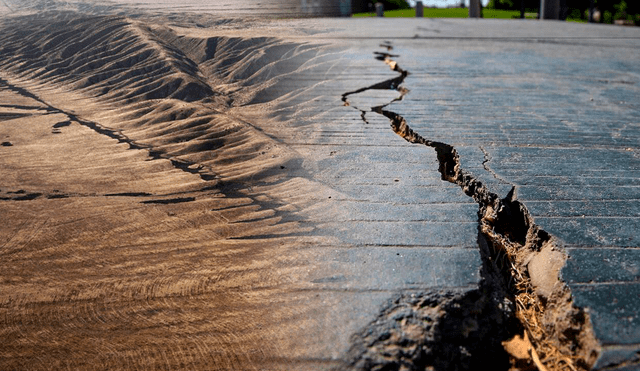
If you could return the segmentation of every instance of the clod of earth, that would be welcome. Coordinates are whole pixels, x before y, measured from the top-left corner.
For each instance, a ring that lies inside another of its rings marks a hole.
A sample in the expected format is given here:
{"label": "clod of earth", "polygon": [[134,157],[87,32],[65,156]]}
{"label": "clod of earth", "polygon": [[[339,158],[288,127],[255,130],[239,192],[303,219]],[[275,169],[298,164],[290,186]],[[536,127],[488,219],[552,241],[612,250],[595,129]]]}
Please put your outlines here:
{"label": "clod of earth", "polygon": [[[395,101],[400,101],[409,91],[401,85],[409,72],[402,69],[388,52],[375,52],[376,59],[382,60],[393,70],[400,73],[397,77],[341,95],[345,106],[349,106],[349,96],[375,89],[394,89],[401,93],[399,97],[382,106],[373,107],[369,110],[389,119],[393,131],[408,142],[428,146],[436,151],[441,178],[458,186],[479,205],[478,242],[483,263],[481,271],[483,279],[479,289],[465,295],[451,292],[402,295],[390,302],[376,320],[355,337],[347,368],[361,370],[476,369],[490,365],[492,369],[549,370],[588,370],[595,364],[600,352],[600,346],[595,338],[588,312],[573,305],[570,289],[558,276],[567,259],[560,241],[537,226],[525,205],[517,200],[515,186],[504,199],[492,192],[481,182],[462,168],[458,153],[453,146],[424,138],[414,131],[402,116],[385,108]],[[390,42],[380,46],[392,51]],[[362,112],[361,116],[364,122],[367,111],[356,108]]]}

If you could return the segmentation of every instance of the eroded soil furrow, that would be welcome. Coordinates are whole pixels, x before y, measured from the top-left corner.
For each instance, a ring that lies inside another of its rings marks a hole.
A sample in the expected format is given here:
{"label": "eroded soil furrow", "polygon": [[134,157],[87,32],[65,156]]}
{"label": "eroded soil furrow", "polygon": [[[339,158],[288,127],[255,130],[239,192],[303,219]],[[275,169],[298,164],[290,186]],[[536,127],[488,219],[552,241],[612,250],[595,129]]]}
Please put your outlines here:
{"label": "eroded soil furrow", "polygon": [[[483,263],[481,270],[482,281],[479,289],[466,294],[448,292],[401,295],[384,308],[377,320],[356,337],[350,355],[350,369],[424,369],[429,366],[438,369],[476,369],[489,367],[493,369],[588,370],[593,366],[599,354],[599,345],[594,336],[588,313],[573,305],[570,289],[560,278],[560,271],[567,259],[559,240],[536,225],[526,206],[517,200],[515,186],[504,199],[492,192],[477,178],[463,169],[456,149],[451,145],[424,138],[413,130],[402,116],[385,108],[409,92],[401,85],[409,72],[401,69],[390,53],[376,52],[376,59],[383,60],[391,69],[400,73],[398,77],[341,95],[343,102],[349,107],[348,96],[375,89],[396,89],[401,96],[385,105],[372,107],[371,111],[389,118],[393,131],[408,142],[427,146],[436,150],[441,178],[458,186],[479,205],[478,218],[478,243]],[[391,44],[380,45],[391,51]]]}
{"label": "eroded soil furrow", "polygon": [[175,159],[153,148],[152,146],[138,143],[120,131],[107,128],[95,122],[85,120],[72,113],[53,106],[28,90],[15,85],[0,77],[0,85],[25,97],[30,98],[46,106],[46,110],[50,113],[59,113],[67,116],[69,120],[53,125],[56,129],[61,127],[68,126],[71,122],[75,122],[92,130],[100,134],[116,140],[120,143],[124,143],[128,145],[129,149],[138,150],[146,150],[153,160],[164,159],[169,160],[174,167],[188,173],[194,174],[206,181],[218,179],[218,176],[209,168],[199,164],[181,159]]}

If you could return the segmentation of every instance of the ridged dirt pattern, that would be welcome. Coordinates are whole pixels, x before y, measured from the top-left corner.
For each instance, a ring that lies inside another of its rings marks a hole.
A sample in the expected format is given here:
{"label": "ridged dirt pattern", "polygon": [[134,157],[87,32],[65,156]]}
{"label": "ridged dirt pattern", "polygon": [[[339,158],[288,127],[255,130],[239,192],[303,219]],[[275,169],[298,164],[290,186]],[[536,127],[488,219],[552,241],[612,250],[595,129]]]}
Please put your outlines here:
{"label": "ridged dirt pattern", "polygon": [[[56,22],[35,18],[6,20],[0,52],[4,81],[18,88],[26,88],[56,109],[72,114],[79,113],[85,121],[117,133],[135,145],[149,149],[154,155],[169,158],[196,168],[210,178],[219,177],[227,181],[255,179],[278,171],[292,157],[278,143],[248,123],[223,113],[230,107],[253,102],[259,90],[262,101],[278,97],[269,93],[269,87],[283,91],[278,83],[283,77],[299,69],[303,63],[319,54],[317,48],[266,38],[190,38],[177,35],[167,28],[147,24],[122,17],[107,17],[77,18]],[[64,110],[70,100],[88,98],[95,108]]]}
{"label": "ridged dirt pattern", "polygon": [[[433,294],[428,294],[426,303],[423,298],[399,299],[381,314],[380,319],[356,339],[357,344],[352,351],[352,365],[357,369],[421,369],[428,366],[437,369],[475,369],[486,365],[486,354],[495,355],[498,364],[500,350],[489,346],[480,348],[461,344],[463,339],[473,338],[476,344],[495,344],[495,338],[503,339],[502,344],[510,355],[511,365],[514,369],[563,370],[588,370],[594,365],[599,353],[599,346],[594,335],[588,314],[583,309],[573,306],[570,289],[558,276],[566,258],[559,241],[536,225],[526,207],[516,199],[515,188],[503,199],[486,188],[481,182],[462,168],[459,156],[455,148],[445,143],[428,140],[412,130],[404,118],[396,113],[385,109],[390,103],[382,106],[372,107],[371,111],[385,116],[390,120],[392,130],[408,142],[429,146],[435,150],[442,179],[457,185],[479,205],[479,245],[484,264],[483,273],[482,296],[503,297],[502,302],[513,303],[518,324],[505,333],[503,320],[512,318],[507,305],[499,308],[501,300],[490,301],[488,305],[494,305],[493,311],[504,312],[489,319],[483,314],[484,323],[469,330],[453,330],[457,335],[450,345],[464,349],[467,357],[447,358],[442,339],[438,339],[439,328],[450,316],[451,299],[446,296],[441,300],[433,299]],[[371,89],[397,89],[401,95],[395,101],[400,100],[409,91],[400,85],[409,72],[402,69],[389,53],[376,53],[391,69],[400,73],[398,77],[361,89],[343,94],[345,105],[349,105],[348,96]],[[493,310],[477,310],[478,302],[466,300],[468,309],[459,308],[464,299],[456,299],[455,311],[466,311],[475,324],[479,324],[478,313],[489,313]],[[415,317],[415,312],[424,317],[418,322],[419,336],[404,336],[417,327],[406,319]],[[399,316],[393,312],[403,305],[413,308],[410,316]],[[382,336],[370,336],[381,328],[387,328]],[[521,334],[508,341],[503,336]],[[389,52],[392,48],[391,44],[382,44]],[[371,354],[386,354],[382,358]]]}
{"label": "ridged dirt pattern", "polygon": [[118,16],[90,16],[54,12],[2,19],[0,29],[0,121],[2,125],[0,200],[0,370],[102,369],[233,370],[263,367],[286,370],[297,361],[304,366],[325,360],[287,359],[297,347],[298,325],[316,319],[307,294],[300,294],[286,285],[308,271],[293,255],[311,237],[304,234],[313,228],[299,222],[295,213],[313,202],[304,196],[318,190],[306,179],[287,177],[285,171],[294,157],[280,142],[226,111],[259,98],[265,101],[299,88],[280,85],[283,76],[306,68],[303,64],[323,54],[322,48],[269,38],[181,37],[166,27]]}

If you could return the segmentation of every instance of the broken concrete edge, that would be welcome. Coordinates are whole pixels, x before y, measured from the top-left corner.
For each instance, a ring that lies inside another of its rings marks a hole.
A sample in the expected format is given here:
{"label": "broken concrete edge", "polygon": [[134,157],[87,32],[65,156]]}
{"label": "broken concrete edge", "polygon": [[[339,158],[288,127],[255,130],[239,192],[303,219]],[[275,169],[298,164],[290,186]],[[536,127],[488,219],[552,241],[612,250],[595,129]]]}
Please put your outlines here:
{"label": "broken concrete edge", "polygon": [[[601,352],[601,346],[596,339],[588,312],[584,309],[574,306],[570,289],[559,274],[567,259],[560,241],[537,226],[525,205],[517,200],[515,186],[504,199],[490,191],[476,178],[462,169],[460,158],[455,148],[449,144],[427,140],[413,131],[403,117],[383,108],[401,99],[409,92],[402,84],[409,72],[402,69],[388,52],[375,52],[376,59],[384,61],[392,70],[399,72],[400,76],[341,95],[344,105],[349,106],[348,96],[369,90],[380,89],[396,89],[401,95],[387,104],[371,108],[371,111],[387,117],[394,132],[410,143],[427,145],[436,151],[441,178],[458,186],[479,205],[479,236],[478,241],[483,262],[482,281],[479,289],[463,296],[450,293],[425,293],[409,297],[401,296],[383,309],[381,315],[362,332],[354,337],[354,345],[350,353],[349,368],[365,370],[383,368],[423,369],[427,366],[465,369],[485,364],[487,354],[495,365],[500,362],[500,352],[509,352],[511,366],[517,368],[535,368],[539,370],[592,369]],[[462,303],[468,306],[456,327],[449,328],[455,335],[450,344],[456,351],[446,350],[441,330],[454,314],[450,308],[459,308]],[[482,331],[468,329],[463,324],[470,319],[475,323],[483,323]],[[481,344],[481,348],[462,344],[471,337]],[[522,346],[514,350],[513,340],[525,345],[527,356],[523,356]],[[405,308],[406,315],[398,315],[397,308]],[[364,110],[354,107],[360,111],[363,121],[367,123]],[[380,45],[390,51],[392,45]],[[509,323],[510,330],[505,330],[504,323]],[[468,299],[479,294],[475,301]]]}

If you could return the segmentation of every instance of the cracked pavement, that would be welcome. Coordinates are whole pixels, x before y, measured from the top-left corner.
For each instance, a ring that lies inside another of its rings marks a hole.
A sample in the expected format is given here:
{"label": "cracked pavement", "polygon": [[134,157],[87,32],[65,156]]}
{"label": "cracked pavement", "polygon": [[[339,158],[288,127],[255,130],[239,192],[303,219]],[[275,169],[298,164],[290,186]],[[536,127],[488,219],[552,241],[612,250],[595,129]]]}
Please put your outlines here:
{"label": "cracked pavement", "polygon": [[[244,81],[217,80],[204,74],[240,103],[205,114],[231,120],[245,131],[259,131],[259,150],[270,159],[238,172],[224,154],[225,145],[248,139],[232,137],[222,144],[218,163],[186,151],[182,140],[166,144],[143,125],[160,118],[134,115],[148,108],[128,102],[116,108],[67,88],[56,79],[39,79],[37,71],[14,61],[1,63],[0,111],[1,211],[5,225],[0,232],[0,253],[5,257],[0,310],[4,313],[2,329],[18,341],[0,349],[8,366],[46,367],[20,355],[39,351],[43,331],[60,341],[45,349],[60,368],[99,363],[126,370],[156,364],[155,352],[182,349],[168,354],[165,367],[306,370],[357,367],[358,344],[372,336],[386,337],[385,316],[409,325],[465,303],[458,325],[411,328],[431,341],[449,330],[472,336],[503,320],[478,288],[482,285],[483,258],[480,253],[478,204],[454,184],[444,182],[434,150],[408,143],[391,130],[388,118],[368,110],[389,103],[384,109],[402,116],[420,136],[455,147],[462,167],[502,198],[513,188],[537,225],[560,241],[569,258],[559,273],[571,290],[575,305],[589,312],[595,335],[602,348],[595,369],[631,370],[638,366],[640,350],[640,218],[640,32],[634,28],[530,21],[464,20],[323,19],[270,21],[247,31],[240,24],[187,29],[188,19],[174,26],[186,38],[245,36],[269,41],[271,36],[295,45],[300,55],[281,64],[283,79],[241,96]],[[186,53],[189,48],[156,25],[144,31]],[[382,45],[393,45],[386,55],[410,73],[397,82],[397,73],[379,60]],[[349,95],[346,107],[342,95],[384,81],[392,81],[388,90]],[[117,341],[136,349],[135,356],[123,357]],[[78,358],[60,356],[58,346],[73,349]],[[180,104],[198,112],[214,103]],[[236,58],[220,40],[220,58]],[[486,314],[487,326],[470,316],[471,312]],[[76,339],[90,340],[91,348],[80,348]],[[280,44],[269,52],[278,61]],[[233,134],[226,126],[214,136]],[[207,72],[204,58],[198,67]],[[64,268],[71,278],[63,282]]]}
{"label": "cracked pavement", "polygon": [[[569,257],[560,275],[572,290],[575,305],[585,308],[591,316],[596,337],[602,346],[602,354],[595,365],[596,369],[633,369],[638,361],[638,257],[638,173],[640,166],[638,151],[638,87],[640,70],[633,49],[638,43],[638,30],[607,29],[596,25],[580,26],[579,31],[566,24],[544,24],[544,29],[528,27],[497,29],[498,23],[478,25],[450,20],[428,20],[432,24],[439,24],[443,32],[436,36],[416,34],[412,40],[394,36],[392,30],[382,34],[379,39],[393,44],[393,60],[410,72],[403,82],[404,91],[396,92],[395,102],[372,93],[368,105],[348,92],[348,103],[359,111],[363,131],[371,133],[383,127],[386,123],[365,107],[375,107],[385,101],[385,109],[401,114],[420,136],[452,145],[459,152],[461,167],[503,197],[514,186],[520,201],[528,208],[535,222],[560,240]],[[372,57],[350,81],[371,77],[374,62]],[[407,162],[414,162],[420,155],[434,170],[435,154],[410,153]],[[386,200],[394,203],[394,197],[404,197],[417,185],[411,184]],[[394,77],[379,72],[380,81],[392,82]],[[371,47],[380,57],[379,47],[372,40]],[[460,214],[456,206],[450,206],[450,213]],[[476,37],[466,39],[460,34],[473,33]],[[374,89],[385,88],[381,85],[367,84]],[[621,265],[610,264],[613,258]],[[351,86],[347,91],[359,93]]]}

